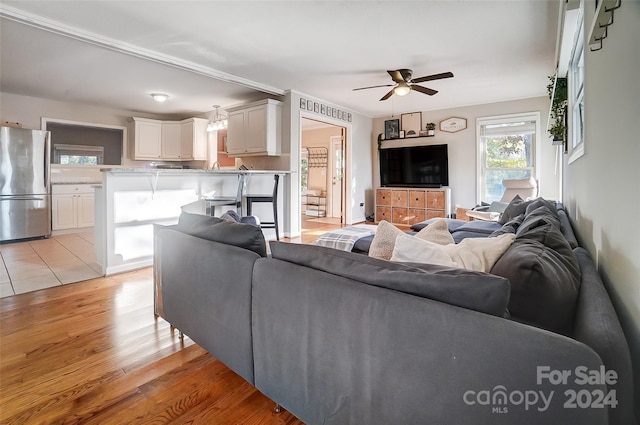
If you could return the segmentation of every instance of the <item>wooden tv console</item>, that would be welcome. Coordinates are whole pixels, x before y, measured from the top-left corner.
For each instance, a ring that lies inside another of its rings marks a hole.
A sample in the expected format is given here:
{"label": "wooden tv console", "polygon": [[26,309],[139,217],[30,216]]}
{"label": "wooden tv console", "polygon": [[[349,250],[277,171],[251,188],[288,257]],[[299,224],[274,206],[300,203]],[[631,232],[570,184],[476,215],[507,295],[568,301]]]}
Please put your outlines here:
{"label": "wooden tv console", "polygon": [[381,187],[376,189],[376,199],[375,222],[385,220],[394,224],[403,225],[411,225],[423,221],[427,219],[439,217],[446,218],[451,216],[450,188],[421,188]]}

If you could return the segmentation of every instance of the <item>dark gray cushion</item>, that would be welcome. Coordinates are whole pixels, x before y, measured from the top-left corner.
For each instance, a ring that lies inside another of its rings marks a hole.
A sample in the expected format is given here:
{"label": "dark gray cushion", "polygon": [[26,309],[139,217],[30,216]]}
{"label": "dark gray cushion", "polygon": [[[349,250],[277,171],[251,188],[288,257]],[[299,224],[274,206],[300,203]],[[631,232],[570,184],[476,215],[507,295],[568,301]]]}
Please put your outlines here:
{"label": "dark gray cushion", "polygon": [[229,210],[220,216],[221,219],[236,222],[241,222],[241,218],[239,214],[237,214],[237,212],[233,210]]}
{"label": "dark gray cushion", "polygon": [[[536,326],[567,335],[572,333],[574,312],[580,284],[580,270],[567,242],[552,225],[548,224],[530,232],[524,237],[518,237],[491,269],[491,273],[509,279],[511,286],[511,297],[509,303],[509,311],[513,317]],[[541,240],[550,245],[542,244]]]}
{"label": "dark gray cushion", "polygon": [[[449,232],[452,232],[459,227],[468,222],[464,220],[452,219],[444,219],[446,221]],[[434,222],[438,220],[442,220],[443,218],[430,218],[432,219],[425,220],[421,222],[411,225],[411,229],[417,232],[421,230],[425,227]]]}
{"label": "dark gray cushion", "polygon": [[561,230],[563,234],[573,249],[578,248],[579,244],[568,217],[566,213],[563,209],[559,209],[557,212],[560,220]]}
{"label": "dark gray cushion", "polygon": [[524,213],[525,213],[526,207],[525,201],[518,195],[516,195],[507,206],[500,217],[498,221],[500,224],[504,224],[516,217]]}
{"label": "dark gray cushion", "polygon": [[249,224],[238,223],[211,216],[182,212],[179,218],[177,229],[188,234],[205,239],[236,246],[253,251],[263,257],[267,256],[264,236],[260,228]]}
{"label": "dark gray cushion", "polygon": [[515,234],[522,223],[524,219],[525,215],[521,214],[506,223],[499,229],[493,232],[489,237],[495,237],[499,236],[503,234]]}
{"label": "dark gray cushion", "polygon": [[474,232],[489,235],[500,228],[501,226],[499,223],[491,221],[476,220],[467,222],[450,232],[454,235],[458,232]]}
{"label": "dark gray cushion", "polygon": [[270,245],[273,258],[293,263],[379,287],[386,288],[498,316],[505,314],[509,296],[509,284],[507,280],[493,275],[456,268],[422,264],[422,265],[393,263],[353,253],[318,246],[293,244],[271,241]]}

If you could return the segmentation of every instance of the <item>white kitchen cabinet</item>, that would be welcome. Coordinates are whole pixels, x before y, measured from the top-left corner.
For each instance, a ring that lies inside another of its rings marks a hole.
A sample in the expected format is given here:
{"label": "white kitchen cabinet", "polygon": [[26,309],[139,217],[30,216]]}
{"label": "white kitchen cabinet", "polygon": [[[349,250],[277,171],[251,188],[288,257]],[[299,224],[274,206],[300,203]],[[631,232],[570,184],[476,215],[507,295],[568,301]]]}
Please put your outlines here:
{"label": "white kitchen cabinet", "polygon": [[162,131],[161,138],[162,142],[161,147],[161,158],[167,160],[181,160],[181,124],[178,122],[162,122]]}
{"label": "white kitchen cabinet", "polygon": [[281,141],[281,114],[282,102],[270,99],[261,101],[233,108],[228,108],[227,149],[229,156],[275,156],[280,155]]}
{"label": "white kitchen cabinet", "polygon": [[95,198],[94,193],[94,189],[89,185],[52,185],[52,230],[60,230],[90,227],[94,225]]}
{"label": "white kitchen cabinet", "polygon": [[207,120],[200,118],[191,118],[180,121],[162,121],[139,118],[133,118],[135,124],[134,159],[139,160],[167,160],[176,161],[207,160],[207,145],[206,132]]}
{"label": "white kitchen cabinet", "polygon": [[135,132],[134,130],[135,138],[134,159],[139,160],[157,160],[161,158],[162,134],[162,123],[159,121],[140,118],[133,118],[134,122]]}
{"label": "white kitchen cabinet", "polygon": [[208,122],[206,119],[198,118],[192,118],[181,121],[181,159],[186,160],[190,159],[197,160],[207,160],[207,134],[206,129]]}

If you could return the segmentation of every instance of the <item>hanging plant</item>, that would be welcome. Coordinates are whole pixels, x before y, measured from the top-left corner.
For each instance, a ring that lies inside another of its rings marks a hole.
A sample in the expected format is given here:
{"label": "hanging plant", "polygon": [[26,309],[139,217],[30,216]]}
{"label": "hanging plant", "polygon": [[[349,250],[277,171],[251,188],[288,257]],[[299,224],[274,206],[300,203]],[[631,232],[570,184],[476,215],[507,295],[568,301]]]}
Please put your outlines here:
{"label": "hanging plant", "polygon": [[565,141],[566,130],[565,119],[567,104],[567,78],[556,78],[556,76],[549,76],[550,83],[548,84],[547,89],[551,103],[550,123],[549,132],[553,138],[554,141]]}

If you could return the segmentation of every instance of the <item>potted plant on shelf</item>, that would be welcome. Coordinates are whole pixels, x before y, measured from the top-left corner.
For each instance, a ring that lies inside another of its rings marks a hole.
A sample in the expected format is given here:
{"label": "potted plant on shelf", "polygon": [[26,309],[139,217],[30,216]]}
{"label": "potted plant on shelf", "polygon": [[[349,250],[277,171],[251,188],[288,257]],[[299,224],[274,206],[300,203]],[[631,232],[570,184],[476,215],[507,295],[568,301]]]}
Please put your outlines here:
{"label": "potted plant on shelf", "polygon": [[550,84],[546,87],[551,100],[551,104],[549,128],[548,130],[553,139],[554,142],[561,142],[557,144],[565,143],[566,133],[566,129],[565,118],[567,106],[567,78],[558,78],[555,76],[549,76]]}
{"label": "potted plant on shelf", "polygon": [[426,124],[427,136],[434,136],[435,134],[435,132],[436,124],[432,122]]}

